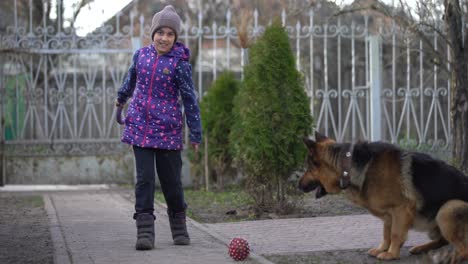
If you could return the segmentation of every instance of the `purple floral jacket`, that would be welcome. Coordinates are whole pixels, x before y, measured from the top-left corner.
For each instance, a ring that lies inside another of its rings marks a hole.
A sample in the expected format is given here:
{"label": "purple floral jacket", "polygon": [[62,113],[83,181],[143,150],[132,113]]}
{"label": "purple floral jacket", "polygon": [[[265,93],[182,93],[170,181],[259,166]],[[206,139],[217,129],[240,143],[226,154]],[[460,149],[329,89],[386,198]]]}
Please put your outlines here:
{"label": "purple floral jacket", "polygon": [[182,133],[183,121],[179,96],[182,100],[187,123],[190,132],[189,136],[192,143],[201,143],[201,124],[199,107],[193,83],[191,66],[189,62],[190,50],[181,43],[177,41],[171,50],[166,54],[159,56],[153,45],[142,48],[136,51],[133,57],[133,63],[122,86],[118,92],[117,101],[124,105],[128,98],[133,97],[127,111],[127,115],[125,119],[125,128],[121,137],[122,142],[141,147],[175,150],[183,149],[183,137]]}

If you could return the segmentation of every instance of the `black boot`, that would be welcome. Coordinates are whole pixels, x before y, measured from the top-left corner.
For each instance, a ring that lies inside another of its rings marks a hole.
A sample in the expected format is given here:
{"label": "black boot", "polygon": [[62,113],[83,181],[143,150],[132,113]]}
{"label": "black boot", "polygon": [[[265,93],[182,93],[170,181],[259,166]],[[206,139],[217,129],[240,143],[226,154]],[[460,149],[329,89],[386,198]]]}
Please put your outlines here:
{"label": "black boot", "polygon": [[151,214],[143,213],[145,214],[141,214],[137,215],[136,219],[137,233],[137,241],[135,246],[136,250],[150,250],[154,248],[155,233],[154,228],[154,223],[155,217]]}
{"label": "black boot", "polygon": [[173,239],[175,245],[189,245],[190,243],[190,238],[187,231],[186,221],[186,217],[185,212],[173,213],[172,213],[168,211],[169,221],[172,235]]}

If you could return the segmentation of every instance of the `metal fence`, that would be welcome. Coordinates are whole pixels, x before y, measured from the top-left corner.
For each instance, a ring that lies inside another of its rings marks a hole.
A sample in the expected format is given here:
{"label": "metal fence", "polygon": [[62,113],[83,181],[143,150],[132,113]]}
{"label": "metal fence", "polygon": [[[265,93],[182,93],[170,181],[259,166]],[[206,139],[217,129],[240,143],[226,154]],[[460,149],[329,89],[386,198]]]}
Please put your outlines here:
{"label": "metal fence", "polygon": [[[334,18],[325,23],[315,18],[316,10],[312,9],[308,13],[308,24],[289,20],[284,10],[281,19],[291,39],[291,46],[296,56],[296,68],[302,72],[314,119],[313,127],[341,141],[358,140],[384,140],[394,143],[406,142],[413,145],[449,149],[451,142],[450,119],[450,83],[446,69],[433,63],[434,58],[429,51],[433,47],[449,57],[448,48],[435,31],[427,31],[425,35],[432,40],[429,44],[411,33],[401,31],[394,23],[380,24],[368,17]],[[122,25],[120,19],[123,14],[117,14],[113,25],[108,24],[85,36],[77,36],[74,29],[48,24],[46,20],[34,26],[30,0],[27,20],[18,20],[16,1],[13,25],[0,38],[0,66],[0,109],[3,120],[1,134],[5,144],[4,157],[33,156],[94,155],[119,152],[122,148],[119,139],[121,128],[114,122],[115,112],[113,101],[127,71],[134,50],[149,40],[147,18],[132,13],[127,17],[128,25]],[[201,12],[195,25],[184,25],[180,39],[199,54],[193,73],[199,94],[203,95],[211,82],[221,71],[230,70],[242,75],[247,51],[234,44],[238,42],[237,28],[231,23],[231,12],[227,10],[224,24],[203,25]],[[266,27],[258,24],[258,12],[255,11],[249,31],[251,39],[260,36]],[[142,26],[135,31],[135,22]]]}

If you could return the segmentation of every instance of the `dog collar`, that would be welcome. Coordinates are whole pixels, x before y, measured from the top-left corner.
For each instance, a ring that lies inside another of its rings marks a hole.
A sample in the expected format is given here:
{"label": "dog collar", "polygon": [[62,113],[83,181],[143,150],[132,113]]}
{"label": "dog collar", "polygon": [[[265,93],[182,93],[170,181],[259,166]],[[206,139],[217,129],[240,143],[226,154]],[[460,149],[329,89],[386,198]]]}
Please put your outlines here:
{"label": "dog collar", "polygon": [[342,174],[340,178],[340,187],[341,189],[345,189],[349,186],[350,182],[350,175],[352,159],[352,155],[354,147],[354,144],[351,144],[349,149],[345,153],[343,158],[342,159]]}

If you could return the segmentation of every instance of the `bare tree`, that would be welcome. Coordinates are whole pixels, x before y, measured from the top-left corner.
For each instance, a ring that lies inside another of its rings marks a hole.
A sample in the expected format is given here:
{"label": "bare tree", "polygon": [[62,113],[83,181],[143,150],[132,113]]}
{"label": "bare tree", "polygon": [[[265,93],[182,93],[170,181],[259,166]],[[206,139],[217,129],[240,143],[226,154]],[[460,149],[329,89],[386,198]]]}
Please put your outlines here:
{"label": "bare tree", "polygon": [[[392,19],[398,24],[401,29],[412,33],[417,36],[425,43],[425,47],[430,47],[424,51],[433,57],[432,62],[442,69],[448,72],[450,76],[452,103],[451,113],[452,141],[452,149],[453,163],[465,172],[468,171],[468,74],[468,50],[463,46],[468,40],[468,34],[463,34],[463,17],[467,18],[468,8],[468,1],[464,0],[421,0],[417,2],[415,6],[409,6],[408,2],[403,0],[395,1],[399,7],[384,5],[377,0],[355,0],[364,4],[357,7],[342,10],[338,15],[355,12],[374,10]],[[448,58],[441,49],[438,50],[433,47],[431,37],[424,32],[423,28],[429,28],[437,33],[449,49],[450,53]],[[441,27],[442,23],[445,27]]]}
{"label": "bare tree", "polygon": [[[440,66],[449,65],[444,69],[449,70],[451,87],[451,125],[453,133],[452,138],[452,153],[454,164],[467,173],[468,169],[468,71],[467,59],[468,52],[464,45],[468,39],[468,35],[463,34],[463,17],[467,16],[467,8],[468,1],[458,0],[447,0],[419,1],[413,11],[409,8],[407,4],[400,0],[400,6],[405,7],[404,12],[407,18],[412,18],[414,13],[418,19],[406,20],[399,19],[408,27],[413,31],[417,32],[419,36],[427,42],[430,42],[422,32],[418,32],[420,26],[429,26],[445,39],[450,52],[449,59],[438,51],[432,50],[431,53],[437,55],[434,62]],[[442,22],[446,28],[437,27]]]}
{"label": "bare tree", "polygon": [[451,85],[452,83],[452,107],[451,112],[452,116],[453,138],[453,148],[452,153],[460,168],[464,171],[468,171],[468,71],[467,59],[468,52],[464,45],[468,39],[468,35],[463,35],[463,22],[462,18],[465,14],[462,10],[462,6],[466,6],[466,2],[461,4],[459,0],[444,0],[445,9],[445,13],[444,17],[447,34],[447,40],[450,46],[451,56],[450,62],[452,71]]}
{"label": "bare tree", "polygon": [[[76,19],[85,6],[89,4],[95,0],[80,0],[74,4],[73,7],[74,11],[73,12],[73,16],[71,19],[70,27],[73,28],[74,28],[74,23]],[[60,0],[62,1],[64,0]]]}

